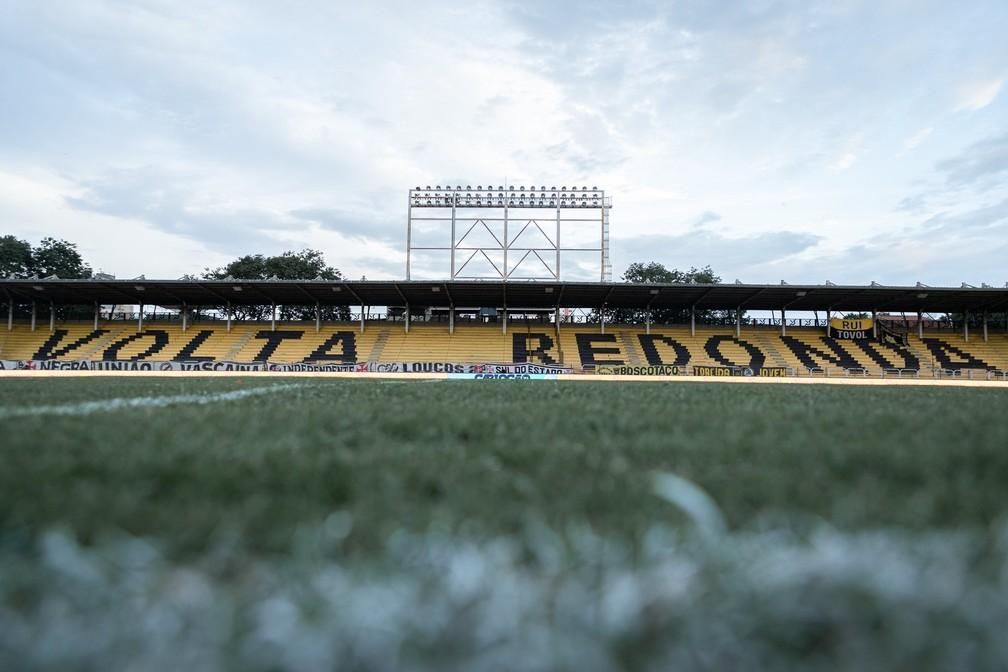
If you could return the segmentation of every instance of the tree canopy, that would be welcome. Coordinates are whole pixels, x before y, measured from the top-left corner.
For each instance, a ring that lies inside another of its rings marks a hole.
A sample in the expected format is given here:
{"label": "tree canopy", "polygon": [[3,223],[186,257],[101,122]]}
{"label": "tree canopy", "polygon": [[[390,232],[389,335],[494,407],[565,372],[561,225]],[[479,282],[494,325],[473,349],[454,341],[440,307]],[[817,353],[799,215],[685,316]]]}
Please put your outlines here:
{"label": "tree canopy", "polygon": [[[645,262],[635,262],[630,264],[622,276],[622,281],[638,284],[651,283],[674,284],[716,284],[722,281],[709,265],[701,268],[692,267],[688,270],[670,269],[657,261]],[[648,311],[643,309],[605,309],[606,321],[626,323],[643,323],[646,319]],[[651,309],[651,320],[656,323],[665,324],[680,324],[690,321],[690,310],[664,309]],[[704,310],[696,312],[696,316],[699,321],[710,323],[714,322],[729,321],[734,318],[725,311]]]}
{"label": "tree canopy", "polygon": [[38,246],[33,248],[30,243],[11,235],[0,236],[0,277],[27,278],[35,276],[42,278],[55,275],[62,279],[73,279],[90,278],[93,270],[84,261],[74,243],[49,237],[43,239]]}
{"label": "tree canopy", "polygon": [[[225,266],[214,269],[205,269],[203,279],[267,280],[273,278],[284,280],[338,280],[342,277],[338,269],[326,264],[323,253],[312,248],[299,251],[288,251],[276,256],[257,254],[239,257]],[[278,318],[286,320],[303,320],[314,319],[314,306],[278,306]],[[271,314],[272,306],[235,306],[235,314],[240,319],[267,319]],[[321,308],[321,317],[328,320],[349,319],[349,308],[328,306]]]}

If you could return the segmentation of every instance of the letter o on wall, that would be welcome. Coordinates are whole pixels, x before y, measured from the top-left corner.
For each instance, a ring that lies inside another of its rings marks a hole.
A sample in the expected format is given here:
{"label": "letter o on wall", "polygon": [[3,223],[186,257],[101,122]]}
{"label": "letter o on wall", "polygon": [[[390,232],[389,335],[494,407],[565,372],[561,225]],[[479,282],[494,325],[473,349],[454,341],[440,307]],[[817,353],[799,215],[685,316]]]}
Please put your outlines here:
{"label": "letter o on wall", "polygon": [[[748,342],[733,336],[723,335],[714,335],[709,338],[704,347],[708,355],[714,360],[725,366],[742,366],[750,368],[757,372],[761,369],[766,359],[765,355],[756,347]],[[727,341],[734,343],[746,350],[750,357],[749,363],[733,362],[723,355],[720,351],[721,344]]]}

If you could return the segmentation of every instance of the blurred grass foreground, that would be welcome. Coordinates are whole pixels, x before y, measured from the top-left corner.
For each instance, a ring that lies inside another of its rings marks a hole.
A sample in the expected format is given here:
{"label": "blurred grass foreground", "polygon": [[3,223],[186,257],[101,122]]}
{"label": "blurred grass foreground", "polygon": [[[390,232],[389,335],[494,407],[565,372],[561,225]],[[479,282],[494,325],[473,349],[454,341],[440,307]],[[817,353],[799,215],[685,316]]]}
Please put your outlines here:
{"label": "blurred grass foreground", "polygon": [[268,670],[340,670],[1001,669],[1008,667],[1008,539],[1003,492],[1008,479],[1008,394],[1000,390],[647,384],[409,383],[195,379],[4,381],[0,388],[0,663],[3,669]]}

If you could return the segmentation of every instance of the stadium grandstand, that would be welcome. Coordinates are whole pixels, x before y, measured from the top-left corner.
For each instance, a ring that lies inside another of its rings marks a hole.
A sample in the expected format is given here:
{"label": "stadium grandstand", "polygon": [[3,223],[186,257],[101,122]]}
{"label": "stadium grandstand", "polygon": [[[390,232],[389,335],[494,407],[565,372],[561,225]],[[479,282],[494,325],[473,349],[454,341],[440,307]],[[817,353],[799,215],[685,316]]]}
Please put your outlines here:
{"label": "stadium grandstand", "polygon": [[[963,376],[1003,380],[1008,370],[1008,325],[990,320],[1008,310],[1008,289],[814,285],[676,284],[583,283],[552,281],[196,281],[27,279],[0,281],[0,291],[8,303],[6,329],[0,330],[0,359],[4,368],[117,368],[121,362],[184,369],[234,367],[376,371],[571,373],[732,376]],[[316,319],[308,322],[277,321],[277,306],[314,306]],[[263,322],[237,321],[233,316],[237,307],[267,306],[274,319]],[[652,324],[652,313],[672,308],[690,316],[686,324]],[[56,319],[69,306],[94,314],[90,320]],[[350,320],[322,321],[323,308],[341,307]],[[134,305],[130,320],[108,318],[116,306]],[[730,317],[715,325],[696,318],[712,310]],[[623,309],[640,318],[631,322],[606,320]],[[745,310],[773,314],[773,318],[744,318]],[[929,314],[955,315],[956,319],[928,320]],[[871,317],[846,319],[852,313]]]}

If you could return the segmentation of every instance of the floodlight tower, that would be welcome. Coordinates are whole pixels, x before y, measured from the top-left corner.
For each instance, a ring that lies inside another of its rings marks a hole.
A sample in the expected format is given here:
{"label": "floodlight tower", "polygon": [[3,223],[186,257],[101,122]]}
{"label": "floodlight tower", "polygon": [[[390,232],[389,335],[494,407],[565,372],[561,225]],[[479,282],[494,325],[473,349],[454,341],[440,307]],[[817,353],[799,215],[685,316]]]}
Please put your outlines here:
{"label": "floodlight tower", "polygon": [[[612,200],[596,187],[496,186],[427,186],[409,190],[406,241],[406,280],[414,278],[415,254],[448,254],[448,279],[547,280],[561,280],[561,254],[595,255],[599,281],[610,282],[612,273],[609,255],[609,214]],[[481,273],[474,269],[483,262],[487,270]],[[424,241],[418,244],[419,234],[423,234]]]}

